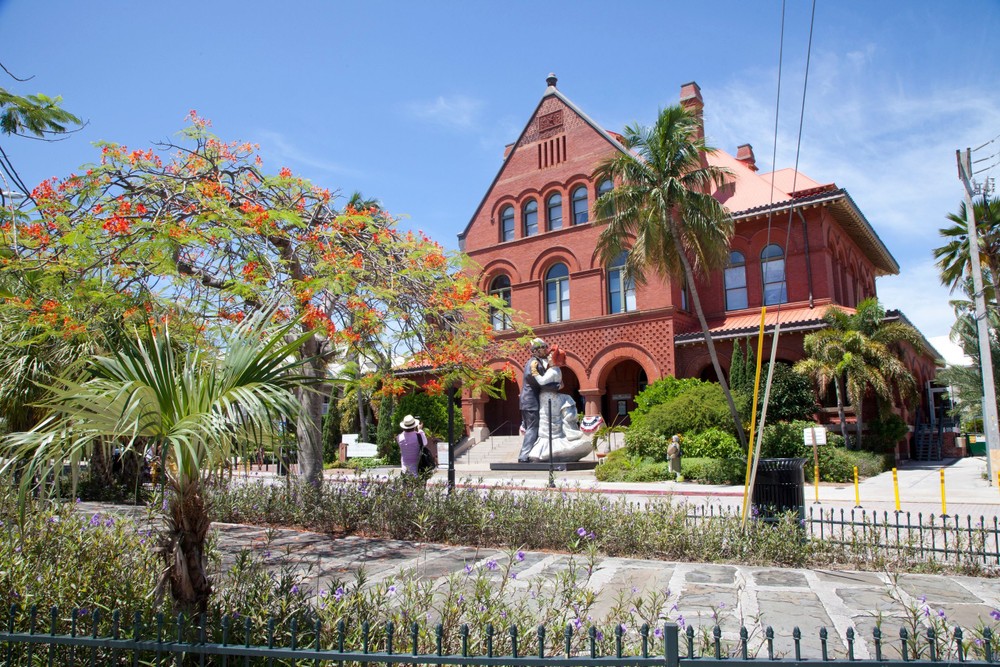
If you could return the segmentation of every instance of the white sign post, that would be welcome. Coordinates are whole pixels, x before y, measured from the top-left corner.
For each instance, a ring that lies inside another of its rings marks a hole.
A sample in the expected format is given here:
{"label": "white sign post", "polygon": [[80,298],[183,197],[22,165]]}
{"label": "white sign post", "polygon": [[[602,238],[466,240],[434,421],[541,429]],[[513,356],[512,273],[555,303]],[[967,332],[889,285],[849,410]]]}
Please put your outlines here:
{"label": "white sign post", "polygon": [[818,457],[818,445],[823,444],[827,444],[827,432],[825,428],[815,426],[804,429],[804,442],[807,446],[812,443],[814,454],[814,479],[815,499],[814,504],[819,504],[819,478],[820,480]]}

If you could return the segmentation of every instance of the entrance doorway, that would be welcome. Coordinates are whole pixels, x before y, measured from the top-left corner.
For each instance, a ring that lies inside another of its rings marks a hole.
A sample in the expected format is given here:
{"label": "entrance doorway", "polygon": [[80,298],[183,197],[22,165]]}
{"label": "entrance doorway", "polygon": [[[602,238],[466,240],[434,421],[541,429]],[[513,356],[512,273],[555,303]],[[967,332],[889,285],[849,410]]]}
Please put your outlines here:
{"label": "entrance doorway", "polygon": [[518,435],[520,425],[519,388],[516,383],[509,379],[504,381],[504,397],[491,398],[486,402],[484,410],[484,418],[490,435]]}
{"label": "entrance doorway", "polygon": [[630,418],[629,413],[636,408],[635,396],[645,388],[648,381],[646,373],[639,363],[629,358],[618,363],[610,370],[605,383],[602,399],[602,416],[606,424],[617,426],[630,426]]}

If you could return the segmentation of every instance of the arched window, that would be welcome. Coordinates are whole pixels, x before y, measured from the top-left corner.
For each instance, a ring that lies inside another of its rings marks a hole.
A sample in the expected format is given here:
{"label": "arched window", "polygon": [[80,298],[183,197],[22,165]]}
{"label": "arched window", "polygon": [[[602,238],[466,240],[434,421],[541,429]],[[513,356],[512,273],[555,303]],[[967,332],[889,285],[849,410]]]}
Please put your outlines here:
{"label": "arched window", "polygon": [[523,206],[523,228],[525,237],[531,236],[538,233],[538,205],[536,200],[531,199]]}
{"label": "arched window", "polygon": [[546,273],[545,282],[546,322],[557,322],[569,320],[570,315],[569,288],[569,273],[566,264],[559,263],[552,266]]}
{"label": "arched window", "polygon": [[726,300],[726,310],[744,309],[748,307],[745,258],[743,254],[737,251],[730,251],[729,261],[725,269],[724,276]]}
{"label": "arched window", "polygon": [[589,219],[589,211],[587,190],[585,186],[580,186],[573,190],[572,195],[573,224],[576,225],[587,223]]}
{"label": "arched window", "polygon": [[785,264],[782,248],[774,243],[765,247],[761,254],[761,263],[764,299],[764,305],[770,305],[787,302],[785,275]]}
{"label": "arched window", "polygon": [[627,253],[623,251],[608,267],[608,313],[615,313],[636,311],[636,297],[634,280],[625,278],[625,265]]}
{"label": "arched window", "polygon": [[550,196],[547,201],[546,207],[547,229],[550,231],[562,228],[562,202],[561,195],[557,193]]}
{"label": "arched window", "polygon": [[507,206],[501,210],[501,241],[504,242],[514,240],[514,206]]}
{"label": "arched window", "polygon": [[[495,277],[491,282],[489,288],[489,294],[502,300],[508,308],[511,304],[511,285],[509,277],[505,273]],[[497,331],[511,329],[511,323],[506,313],[496,308],[491,307],[491,318],[493,329]]]}
{"label": "arched window", "polygon": [[601,196],[613,189],[613,183],[611,179],[604,179],[598,184],[597,189],[597,197]]}

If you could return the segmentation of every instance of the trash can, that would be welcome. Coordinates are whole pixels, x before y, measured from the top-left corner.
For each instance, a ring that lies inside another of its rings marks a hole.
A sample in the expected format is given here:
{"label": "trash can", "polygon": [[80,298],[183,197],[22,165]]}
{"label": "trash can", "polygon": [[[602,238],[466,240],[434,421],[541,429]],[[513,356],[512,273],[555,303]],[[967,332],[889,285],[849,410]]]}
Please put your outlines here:
{"label": "trash can", "polygon": [[782,514],[791,511],[797,512],[801,520],[805,520],[804,479],[804,465],[808,459],[804,458],[776,458],[759,460],[752,495],[752,501],[756,518],[773,521]]}
{"label": "trash can", "polygon": [[985,437],[980,434],[969,434],[968,450],[970,456],[986,456],[987,452],[987,445]]}

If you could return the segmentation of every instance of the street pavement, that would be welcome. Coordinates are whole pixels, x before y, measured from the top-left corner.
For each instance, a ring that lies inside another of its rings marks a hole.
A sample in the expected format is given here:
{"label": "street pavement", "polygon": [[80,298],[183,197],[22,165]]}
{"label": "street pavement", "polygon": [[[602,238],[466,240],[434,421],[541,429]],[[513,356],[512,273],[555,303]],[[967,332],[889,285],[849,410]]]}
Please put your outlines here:
{"label": "street pavement", "polygon": [[[936,618],[969,630],[992,622],[991,613],[1000,608],[1000,578],[918,574],[906,572],[860,572],[832,569],[799,569],[723,564],[687,563],[600,557],[585,584],[597,597],[590,615],[598,625],[620,595],[644,594],[654,590],[671,592],[663,613],[670,619],[701,629],[720,624],[724,640],[735,646],[742,625],[751,632],[751,649],[761,646],[763,626],[774,626],[777,653],[792,656],[791,632],[796,627],[801,628],[803,657],[819,657],[819,628],[828,630],[831,654],[845,655],[848,627],[856,631],[855,656],[874,657],[872,630],[879,623],[888,638],[885,657],[898,657],[898,631],[912,619],[919,625]],[[349,580],[362,568],[370,582],[390,581],[410,571],[439,583],[469,568],[486,568],[491,560],[502,562],[511,555],[501,550],[355,537],[337,537],[295,530],[218,523],[213,525],[226,564],[244,549],[267,551],[273,565],[291,564],[315,590],[330,589],[339,580]],[[948,513],[996,516],[1000,508],[1000,491],[985,480],[983,458],[966,458],[934,464],[905,463],[897,472],[900,503],[903,512],[937,514],[941,511],[940,470],[945,470],[945,495]],[[671,482],[647,484],[598,483],[591,472],[557,473],[556,484],[562,491],[607,493],[641,499],[669,497],[680,502],[740,505],[743,499],[742,487],[710,486]],[[525,591],[538,579],[548,582],[567,568],[572,555],[530,551],[514,568],[518,575],[513,590]],[[527,491],[548,486],[548,473],[505,473],[467,469],[457,473],[460,485],[503,486]],[[858,491],[865,511],[895,511],[895,496],[891,472],[862,482]],[[820,484],[820,508],[853,508],[856,500],[853,485]],[[244,478],[273,478],[269,471],[253,471]],[[433,483],[446,483],[446,471],[437,471]],[[108,508],[84,503],[83,510],[104,511]],[[811,503],[815,492],[809,486],[806,499]]]}

